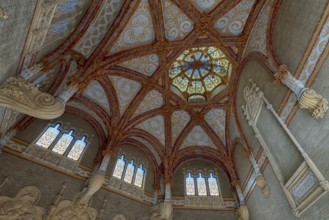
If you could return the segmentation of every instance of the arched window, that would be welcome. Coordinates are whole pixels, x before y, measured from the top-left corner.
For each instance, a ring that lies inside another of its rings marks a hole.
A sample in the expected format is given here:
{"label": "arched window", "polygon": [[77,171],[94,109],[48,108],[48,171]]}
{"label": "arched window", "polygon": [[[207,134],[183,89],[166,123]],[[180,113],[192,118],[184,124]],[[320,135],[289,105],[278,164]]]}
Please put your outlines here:
{"label": "arched window", "polygon": [[125,174],[124,179],[124,181],[131,184],[133,179],[135,168],[133,159],[130,163],[128,163]]}
{"label": "arched window", "polygon": [[207,196],[207,192],[206,181],[204,177],[203,177],[201,172],[199,172],[199,176],[197,178],[197,190],[198,196]]}
{"label": "arched window", "polygon": [[137,169],[135,178],[134,183],[134,185],[142,188],[144,178],[144,174],[145,172],[143,168],[143,167],[142,163]]}
{"label": "arched window", "polygon": [[117,161],[113,174],[114,177],[121,179],[122,177],[123,172],[125,167],[126,162],[124,160],[124,155],[122,155]]}
{"label": "arched window", "polygon": [[54,126],[49,126],[40,138],[37,140],[36,145],[46,148],[48,148],[53,142],[60,133],[59,126],[60,128],[60,124],[58,123]]}
{"label": "arched window", "polygon": [[87,145],[86,140],[86,136],[83,136],[81,140],[77,140],[74,144],[69,153],[67,157],[72,159],[75,160],[79,160],[79,159],[81,156],[83,152]]}
{"label": "arched window", "polygon": [[73,140],[75,138],[72,135],[74,131],[72,130],[70,130],[69,133],[64,133],[55,145],[53,149],[51,150],[59,154],[63,155]]}
{"label": "arched window", "polygon": [[195,196],[196,192],[195,194],[195,181],[194,176],[193,178],[190,171],[187,176],[186,175],[185,179],[186,195],[191,196]]}
{"label": "arched window", "polygon": [[209,192],[210,196],[219,196],[219,189],[218,184],[216,176],[215,178],[212,172],[210,172],[210,174],[208,178],[208,182]]}

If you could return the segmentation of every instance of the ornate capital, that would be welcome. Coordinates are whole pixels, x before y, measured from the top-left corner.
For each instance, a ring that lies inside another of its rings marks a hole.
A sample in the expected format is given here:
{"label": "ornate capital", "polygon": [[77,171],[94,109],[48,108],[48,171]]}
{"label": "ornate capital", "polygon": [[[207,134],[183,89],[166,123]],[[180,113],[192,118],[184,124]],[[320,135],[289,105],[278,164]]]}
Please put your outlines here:
{"label": "ornate capital", "polygon": [[315,118],[323,118],[323,117],[325,113],[328,109],[328,101],[320,95],[318,94],[313,90],[305,87],[302,82],[294,78],[290,72],[288,70],[286,65],[282,65],[279,67],[279,71],[273,76],[277,79],[274,82],[274,84],[279,84],[281,83],[285,85],[294,93],[297,98],[299,102],[299,107],[307,109],[313,114],[311,115]]}
{"label": "ornate capital", "polygon": [[269,194],[269,189],[264,177],[262,175],[258,175],[260,176],[257,176],[256,180],[256,184],[261,188],[263,194],[266,196]]}
{"label": "ornate capital", "polygon": [[6,19],[4,20],[8,19],[8,15],[7,14],[4,10],[5,9],[0,8],[0,19]]}
{"label": "ornate capital", "polygon": [[23,70],[20,75],[23,79],[28,80],[38,73],[43,69],[43,65],[42,63],[38,63],[31,67]]}

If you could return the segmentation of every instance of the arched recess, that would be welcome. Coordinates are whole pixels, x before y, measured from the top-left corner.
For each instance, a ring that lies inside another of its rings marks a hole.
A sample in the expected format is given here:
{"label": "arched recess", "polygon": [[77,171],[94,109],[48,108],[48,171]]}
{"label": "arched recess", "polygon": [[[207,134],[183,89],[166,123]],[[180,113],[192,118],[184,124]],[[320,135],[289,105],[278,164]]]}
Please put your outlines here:
{"label": "arched recess", "polygon": [[282,1],[272,29],[273,35],[272,34],[273,47],[275,54],[281,64],[286,64],[291,72],[294,74],[303,57],[315,31],[323,13],[327,5],[327,0],[317,0],[315,3],[307,0],[290,0],[288,1]]}
{"label": "arched recess", "polygon": [[[239,126],[245,137],[248,145],[251,149],[254,155],[257,155],[262,149],[259,142],[255,137],[255,133],[248,123],[241,108],[246,102],[243,93],[245,87],[250,87],[251,85],[248,79],[252,79],[264,93],[264,95],[273,106],[273,107],[276,112],[287,89],[283,86],[275,86],[272,84],[273,78],[272,73],[268,71],[260,61],[256,60],[251,60],[243,64],[245,65],[241,68],[237,86],[236,99],[236,110]],[[302,159],[297,149],[294,145],[272,113],[271,114],[264,104],[256,125],[259,129],[261,134],[264,138],[273,156],[276,160],[283,175],[285,180],[288,180],[302,163]]]}
{"label": "arched recess", "polygon": [[250,169],[251,171],[252,165],[247,154],[247,150],[244,144],[241,143],[241,141],[235,141],[234,146],[234,163],[238,177],[240,181],[240,185],[243,189],[249,174]]}
{"label": "arched recess", "polygon": [[[60,128],[63,131],[68,131],[72,128],[74,131],[73,136],[78,139],[85,135],[87,136],[87,147],[83,154],[81,159],[79,162],[80,164],[92,169],[94,166],[94,160],[102,142],[99,138],[95,129],[97,126],[97,124],[92,122],[90,118],[82,117],[71,112],[66,112],[60,117],[56,119],[49,121],[37,119],[33,121],[29,124],[27,128],[17,134],[16,137],[21,140],[29,144],[35,143],[36,139],[40,136],[49,125],[52,125],[59,121],[62,124]],[[87,116],[86,114],[83,116]]]}
{"label": "arched recess", "polygon": [[127,139],[121,143],[120,144],[117,149],[117,154],[111,158],[107,171],[107,175],[112,176],[117,160],[121,155],[125,155],[125,160],[127,163],[134,159],[134,164],[137,168],[142,163],[145,170],[145,175],[144,186],[143,188],[145,193],[152,195],[154,190],[154,185],[155,173],[157,173],[157,166],[152,157],[153,157],[151,152],[149,152],[147,148],[141,144],[136,141]]}
{"label": "arched recess", "polygon": [[173,177],[172,193],[173,197],[184,197],[185,193],[185,183],[184,179],[189,171],[196,175],[199,171],[202,172],[203,176],[208,176],[211,171],[218,179],[220,189],[222,194],[224,198],[233,198],[233,193],[231,187],[230,180],[227,174],[222,167],[215,163],[205,158],[199,157],[195,158],[191,158],[182,162],[176,168],[174,172]]}

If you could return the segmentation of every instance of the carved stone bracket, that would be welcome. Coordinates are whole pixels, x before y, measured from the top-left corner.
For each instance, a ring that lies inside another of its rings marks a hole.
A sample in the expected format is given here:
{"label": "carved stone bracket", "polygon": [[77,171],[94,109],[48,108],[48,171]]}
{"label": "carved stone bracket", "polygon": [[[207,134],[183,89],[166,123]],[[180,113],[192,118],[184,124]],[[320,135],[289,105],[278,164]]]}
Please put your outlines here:
{"label": "carved stone bracket", "polygon": [[236,212],[237,218],[239,220],[249,220],[249,214],[248,207],[246,205],[242,205],[238,208],[237,208]]}
{"label": "carved stone bracket", "polygon": [[173,208],[171,203],[169,202],[165,202],[163,203],[159,203],[161,204],[152,207],[151,210],[151,220],[172,220],[173,218]]}
{"label": "carved stone bracket", "polygon": [[258,175],[256,178],[256,183],[261,189],[263,194],[266,196],[269,194],[269,189],[265,179],[262,175]]}
{"label": "carved stone bracket", "polygon": [[10,77],[4,84],[0,85],[0,106],[8,107],[17,111],[37,118],[44,119],[52,119],[57,118],[63,114],[65,109],[63,104],[59,103],[51,94],[44,93],[39,90],[30,83],[20,78]]}
{"label": "carved stone bracket", "polygon": [[276,79],[274,82],[275,84],[279,84],[281,83],[285,85],[294,93],[298,100],[299,104],[300,107],[303,108],[307,109],[311,112],[313,117],[316,118],[323,118],[323,117],[325,113],[328,109],[328,101],[320,95],[318,94],[313,90],[305,87],[302,82],[294,78],[288,70],[286,65],[281,65],[278,72],[274,75]]}

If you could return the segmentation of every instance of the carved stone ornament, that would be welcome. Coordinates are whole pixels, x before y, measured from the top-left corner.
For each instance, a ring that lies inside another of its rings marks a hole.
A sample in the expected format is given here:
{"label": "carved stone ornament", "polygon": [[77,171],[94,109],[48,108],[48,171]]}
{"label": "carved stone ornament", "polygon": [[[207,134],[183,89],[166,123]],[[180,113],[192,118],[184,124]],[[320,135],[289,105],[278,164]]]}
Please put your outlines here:
{"label": "carved stone ornament", "polygon": [[236,212],[237,218],[237,220],[249,220],[249,213],[248,209],[246,205],[242,205],[238,208],[237,208]]}
{"label": "carved stone ornament", "polygon": [[97,211],[94,209],[90,207],[86,206],[81,206],[80,204],[76,204],[71,201],[67,200],[62,200],[64,201],[59,202],[55,209],[50,213],[48,218],[46,219],[49,220],[96,220],[97,216]]}
{"label": "carved stone ornament", "polygon": [[0,9],[0,18],[3,19],[8,19],[8,16],[6,12],[1,8]]}
{"label": "carved stone ornament", "polygon": [[302,82],[294,78],[288,70],[286,65],[281,65],[278,72],[274,75],[276,79],[273,83],[277,84],[281,83],[287,86],[296,96],[299,102],[299,107],[307,109],[313,114],[311,115],[315,118],[323,118],[323,117],[325,113],[328,109],[328,101],[320,95],[318,94],[313,90],[305,87]]}
{"label": "carved stone ornament", "polygon": [[26,220],[30,219],[37,220],[42,220],[43,213],[44,213],[42,208],[35,205],[38,201],[40,196],[40,192],[38,188],[33,186],[29,186],[23,188],[18,192],[14,198],[10,198],[5,196],[0,196],[0,220]]}
{"label": "carved stone ornament", "polygon": [[173,218],[173,208],[171,203],[169,202],[165,202],[151,208],[151,220],[172,220]]}
{"label": "carved stone ornament", "polygon": [[241,107],[248,122],[250,126],[256,124],[258,118],[262,108],[263,100],[262,101],[263,92],[257,87],[255,83],[253,83],[251,79],[249,80],[252,84],[253,85],[250,87],[245,87],[243,92],[244,98],[247,104]]}
{"label": "carved stone ornament", "polygon": [[91,200],[92,196],[101,188],[104,182],[105,178],[105,174],[103,173],[97,172],[89,181],[87,184],[87,186],[82,190],[81,194],[78,199],[78,203],[84,204],[88,204]]}
{"label": "carved stone ornament", "polygon": [[261,188],[263,194],[266,196],[269,194],[269,189],[264,177],[262,175],[258,175],[260,176],[257,176],[256,180],[256,184]]}
{"label": "carved stone ornament", "polygon": [[35,87],[30,83],[20,78],[10,77],[4,84],[0,85],[0,106],[8,107],[22,113],[38,118],[47,120],[57,118],[63,114],[65,110],[64,105],[55,99],[52,95],[42,92]]}

